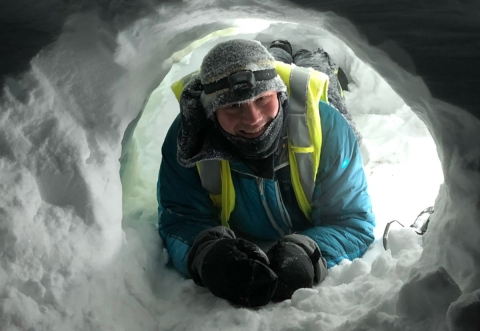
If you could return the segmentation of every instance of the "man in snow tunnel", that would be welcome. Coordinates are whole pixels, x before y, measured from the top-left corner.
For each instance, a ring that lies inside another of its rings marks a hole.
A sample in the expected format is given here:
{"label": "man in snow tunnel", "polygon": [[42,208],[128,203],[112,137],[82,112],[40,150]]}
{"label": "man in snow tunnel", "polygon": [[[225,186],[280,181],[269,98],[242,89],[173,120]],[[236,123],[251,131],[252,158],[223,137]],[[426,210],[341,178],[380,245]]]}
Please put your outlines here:
{"label": "man in snow tunnel", "polygon": [[344,259],[352,260],[362,256],[374,239],[373,231],[375,224],[359,147],[361,137],[346,109],[342,90],[336,77],[337,67],[321,48],[314,51],[299,50],[293,57],[290,42],[283,40],[273,41],[268,50],[257,41],[237,39],[220,43],[210,50],[203,60],[199,73],[187,76],[171,86],[180,102],[180,113],[171,126],[164,141],[158,185],[159,217],[159,233],[169,254],[169,262],[182,274],[193,279],[196,284],[208,288],[212,294],[243,306],[254,307],[291,298],[294,291],[300,288],[309,288],[325,279],[328,269]]}

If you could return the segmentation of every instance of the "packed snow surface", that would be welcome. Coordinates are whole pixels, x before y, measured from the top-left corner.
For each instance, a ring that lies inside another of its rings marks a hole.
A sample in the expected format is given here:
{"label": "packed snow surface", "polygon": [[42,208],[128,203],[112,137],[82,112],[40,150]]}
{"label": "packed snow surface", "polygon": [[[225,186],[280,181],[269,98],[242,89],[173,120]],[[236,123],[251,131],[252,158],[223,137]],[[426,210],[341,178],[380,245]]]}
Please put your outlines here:
{"label": "packed snow surface", "polygon": [[[58,41],[43,50],[32,62],[32,69],[16,81],[11,81],[0,104],[0,330],[387,330],[477,330],[480,285],[478,201],[478,152],[467,149],[469,141],[479,141],[480,123],[465,112],[431,98],[420,78],[405,73],[382,53],[369,46],[348,24],[343,24],[340,32],[334,28],[337,17],[286,7],[281,23],[239,17],[259,17],[259,10],[200,9],[193,1],[185,9],[159,7],[156,19],[144,18],[113,38],[104,23],[93,14],[72,15]],[[259,40],[267,45],[276,38],[290,39],[294,49],[323,47],[348,75],[350,82],[345,101],[364,136],[362,154],[377,221],[376,241],[362,260],[346,261],[331,269],[328,278],[316,288],[298,290],[290,300],[258,309],[236,308],[164,266],[167,258],[157,233],[156,183],[163,139],[179,108],[169,85],[199,67],[205,53],[218,42],[239,37]],[[388,251],[383,250],[381,239],[386,223],[395,219],[409,226],[420,211],[434,203],[436,210],[429,230],[423,238],[407,227],[391,226]],[[269,19],[279,21],[273,13]]]}

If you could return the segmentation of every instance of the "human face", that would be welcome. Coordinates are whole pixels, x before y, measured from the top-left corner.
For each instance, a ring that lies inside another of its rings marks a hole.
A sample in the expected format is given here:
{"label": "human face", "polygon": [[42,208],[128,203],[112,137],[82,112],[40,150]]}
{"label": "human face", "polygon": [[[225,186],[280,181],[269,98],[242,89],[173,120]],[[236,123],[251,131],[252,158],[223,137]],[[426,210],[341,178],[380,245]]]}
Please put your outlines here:
{"label": "human face", "polygon": [[276,91],[267,91],[249,102],[221,107],[216,110],[216,115],[219,123],[226,132],[233,135],[251,139],[256,138],[263,134],[269,124],[277,115],[279,108],[279,104]]}

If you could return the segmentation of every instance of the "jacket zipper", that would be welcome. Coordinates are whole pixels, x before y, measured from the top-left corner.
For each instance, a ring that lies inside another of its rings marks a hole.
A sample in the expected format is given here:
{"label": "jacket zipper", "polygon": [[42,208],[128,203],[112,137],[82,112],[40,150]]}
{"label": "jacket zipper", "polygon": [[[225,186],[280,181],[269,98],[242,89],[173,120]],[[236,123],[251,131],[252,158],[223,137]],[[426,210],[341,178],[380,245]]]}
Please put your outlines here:
{"label": "jacket zipper", "polygon": [[292,228],[292,224],[291,219],[285,206],[282,199],[280,191],[278,182],[276,180],[275,184],[275,188],[277,200],[277,203],[280,209],[280,213],[284,222],[290,230]]}
{"label": "jacket zipper", "polygon": [[283,238],[285,235],[285,233],[279,226],[275,221],[271,212],[271,211],[268,206],[264,192],[264,187],[263,178],[257,178],[257,182],[263,206],[272,225],[279,233]]}

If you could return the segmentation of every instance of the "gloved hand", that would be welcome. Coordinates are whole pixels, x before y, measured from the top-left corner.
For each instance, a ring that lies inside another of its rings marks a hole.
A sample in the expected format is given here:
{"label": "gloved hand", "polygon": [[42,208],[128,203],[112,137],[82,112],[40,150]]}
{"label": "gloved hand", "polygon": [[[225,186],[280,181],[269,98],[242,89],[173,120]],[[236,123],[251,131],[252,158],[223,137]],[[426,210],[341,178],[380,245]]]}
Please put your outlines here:
{"label": "gloved hand", "polygon": [[314,269],[314,284],[318,284],[324,280],[328,273],[326,260],[322,256],[321,251],[317,244],[314,240],[307,236],[300,234],[295,233],[295,234],[286,235],[284,238],[284,241],[293,243],[301,247],[306,253],[309,257],[313,265]]}
{"label": "gloved hand", "polygon": [[182,96],[180,100],[180,114],[181,126],[178,135],[178,140],[180,147],[178,150],[178,160],[182,166],[189,167],[194,165],[197,160],[192,159],[199,151],[205,142],[206,136],[214,124],[213,121],[208,120],[202,106],[200,99],[203,89],[199,76],[195,76],[188,82],[182,92]]}
{"label": "gloved hand", "polygon": [[202,231],[196,238],[189,253],[188,260],[188,268],[194,282],[198,285],[207,287],[214,295],[240,305],[251,307],[266,305],[270,300],[275,290],[277,283],[277,275],[268,267],[269,261],[265,253],[256,245],[246,240],[235,238],[234,232],[227,228],[220,226]]}
{"label": "gloved hand", "polygon": [[289,299],[298,288],[312,288],[314,284],[318,283],[326,277],[327,273],[326,261],[321,256],[321,252],[316,243],[310,238],[306,236],[298,234],[287,235],[282,241],[277,242],[267,253],[270,263],[270,267],[276,274],[278,278],[278,282],[276,290],[272,297],[272,301],[277,302]]}

